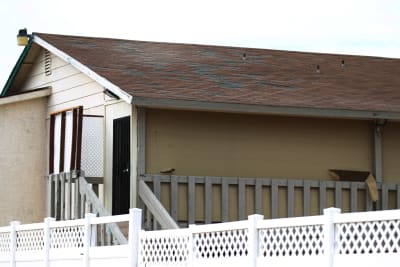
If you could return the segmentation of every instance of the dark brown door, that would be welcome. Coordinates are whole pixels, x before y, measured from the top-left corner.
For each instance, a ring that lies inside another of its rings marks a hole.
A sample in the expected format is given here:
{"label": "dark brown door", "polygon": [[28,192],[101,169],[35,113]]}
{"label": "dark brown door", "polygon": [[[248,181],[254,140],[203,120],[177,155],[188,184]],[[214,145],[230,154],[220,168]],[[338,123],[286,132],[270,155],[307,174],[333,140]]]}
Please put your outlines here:
{"label": "dark brown door", "polygon": [[113,120],[113,164],[112,199],[112,215],[124,214],[128,214],[130,206],[130,116],[117,119]]}

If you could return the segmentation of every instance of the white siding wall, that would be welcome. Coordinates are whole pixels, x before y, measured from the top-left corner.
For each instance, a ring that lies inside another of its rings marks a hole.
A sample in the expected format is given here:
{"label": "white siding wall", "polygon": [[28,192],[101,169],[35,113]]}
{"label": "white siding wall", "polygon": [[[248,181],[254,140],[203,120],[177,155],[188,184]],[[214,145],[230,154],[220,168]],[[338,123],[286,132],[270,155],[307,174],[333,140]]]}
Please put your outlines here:
{"label": "white siding wall", "polygon": [[50,113],[69,108],[81,105],[84,105],[84,115],[104,115],[104,105],[105,97],[103,93],[104,88],[81,72],[70,64],[51,54],[51,74],[46,76],[44,63],[45,57],[45,53],[43,49],[38,57],[26,82],[23,86],[22,90],[25,91],[47,86],[52,86],[52,94],[49,100],[48,111]]}

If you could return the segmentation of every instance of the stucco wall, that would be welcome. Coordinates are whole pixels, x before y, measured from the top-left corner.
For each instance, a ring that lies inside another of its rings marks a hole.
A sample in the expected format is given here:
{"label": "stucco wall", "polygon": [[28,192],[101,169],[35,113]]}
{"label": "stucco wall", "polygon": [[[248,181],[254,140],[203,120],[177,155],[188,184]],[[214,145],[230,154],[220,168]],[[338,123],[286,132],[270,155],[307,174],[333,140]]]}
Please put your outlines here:
{"label": "stucco wall", "polygon": [[372,139],[370,122],[364,121],[306,118],[215,113],[163,110],[147,110],[146,117],[147,121],[146,136],[146,172],[151,173],[156,173],[169,168],[175,168],[175,175],[195,175],[285,178],[320,179],[328,179],[328,169],[339,169],[372,171]]}
{"label": "stucco wall", "polygon": [[19,220],[24,223],[37,222],[43,221],[46,214],[46,185],[45,181],[46,159],[46,126],[47,98],[37,99],[10,104],[0,105],[0,179],[1,183],[0,192],[0,225],[6,225],[12,220]]}

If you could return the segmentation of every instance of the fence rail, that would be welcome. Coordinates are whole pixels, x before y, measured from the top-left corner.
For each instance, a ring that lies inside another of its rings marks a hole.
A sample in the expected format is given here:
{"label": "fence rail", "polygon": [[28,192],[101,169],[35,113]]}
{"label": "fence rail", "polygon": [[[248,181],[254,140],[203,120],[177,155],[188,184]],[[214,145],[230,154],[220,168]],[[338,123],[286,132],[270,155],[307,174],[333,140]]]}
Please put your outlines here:
{"label": "fence rail", "polygon": [[[397,266],[400,255],[400,210],[353,213],[342,214],[338,208],[324,209],[324,215],[295,218],[264,220],[262,215],[250,215],[247,220],[207,225],[192,225],[188,228],[182,229],[151,231],[140,230],[141,220],[141,210],[131,209],[129,215],[121,215],[96,218],[89,214],[83,219],[71,221],[56,221],[50,218],[45,219],[44,223],[27,225],[21,225],[13,221],[10,226],[0,228],[0,266],[98,266],[108,266],[112,265],[136,267],[175,266],[186,267],[231,265],[236,266],[278,266],[353,267],[355,263],[365,267],[376,267],[378,263],[383,266]],[[127,245],[97,247],[95,240],[96,233],[95,228],[99,224],[120,222],[129,220],[129,241]]]}
{"label": "fence rail", "polygon": [[152,189],[157,198],[162,202],[175,221],[179,222],[181,226],[186,226],[191,224],[223,222],[245,219],[249,214],[265,214],[266,218],[298,217],[321,214],[325,208],[333,206],[340,208],[345,212],[356,212],[377,210],[400,209],[400,184],[378,183],[379,201],[374,203],[371,200],[366,183],[362,182],[354,182],[311,180],[279,179],[261,178],[218,177],[159,175],[146,174],[142,178]]}

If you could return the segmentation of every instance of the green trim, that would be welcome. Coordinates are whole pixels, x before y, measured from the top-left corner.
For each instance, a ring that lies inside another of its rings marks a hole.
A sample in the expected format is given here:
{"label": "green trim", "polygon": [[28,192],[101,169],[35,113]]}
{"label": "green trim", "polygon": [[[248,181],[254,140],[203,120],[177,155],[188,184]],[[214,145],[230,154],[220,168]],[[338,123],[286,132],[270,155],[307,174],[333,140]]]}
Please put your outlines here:
{"label": "green trim", "polygon": [[6,95],[9,90],[21,67],[31,47],[33,42],[33,38],[31,37],[29,40],[28,44],[25,47],[19,58],[10,75],[2,91],[1,92],[0,97],[2,97],[6,96]]}

